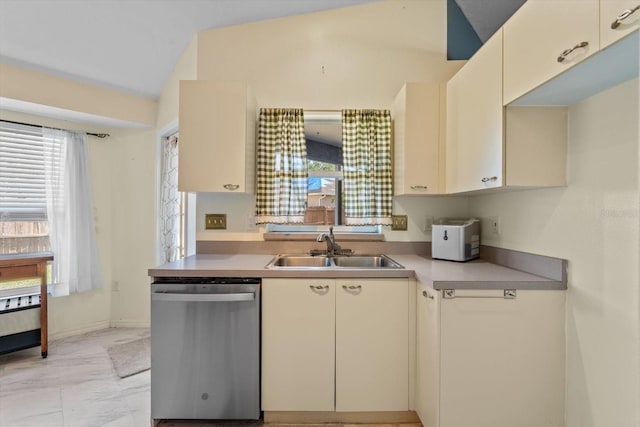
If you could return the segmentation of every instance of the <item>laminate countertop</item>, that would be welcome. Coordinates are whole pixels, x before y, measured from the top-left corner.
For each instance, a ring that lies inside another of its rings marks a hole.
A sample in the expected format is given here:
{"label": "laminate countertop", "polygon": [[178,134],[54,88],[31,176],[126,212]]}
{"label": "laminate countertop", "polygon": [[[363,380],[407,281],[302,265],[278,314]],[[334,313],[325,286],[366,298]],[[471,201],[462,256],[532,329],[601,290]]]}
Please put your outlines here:
{"label": "laminate countertop", "polygon": [[504,289],[563,290],[567,287],[566,280],[554,280],[551,272],[547,277],[510,268],[480,259],[467,262],[459,262],[436,260],[417,255],[386,254],[406,268],[401,269],[331,268],[308,269],[304,268],[264,268],[275,255],[255,254],[198,254],[147,270],[150,277],[249,277],[272,278],[384,278],[402,277],[413,278],[435,289]]}

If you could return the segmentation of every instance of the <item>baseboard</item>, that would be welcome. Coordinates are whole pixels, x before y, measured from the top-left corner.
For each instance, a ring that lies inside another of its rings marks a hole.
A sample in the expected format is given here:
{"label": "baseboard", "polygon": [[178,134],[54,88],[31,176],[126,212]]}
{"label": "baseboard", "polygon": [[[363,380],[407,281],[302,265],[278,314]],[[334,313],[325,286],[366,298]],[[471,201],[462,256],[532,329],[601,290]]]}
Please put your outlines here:
{"label": "baseboard", "polygon": [[97,322],[87,325],[80,328],[65,330],[52,333],[49,330],[49,341],[73,336],[108,328],[110,325],[108,320]]}
{"label": "baseboard", "polygon": [[273,411],[264,411],[264,424],[274,423],[293,424],[326,423],[360,423],[393,424],[416,423],[420,422],[416,412],[412,411],[380,412],[315,412],[311,411],[305,412]]}
{"label": "baseboard", "polygon": [[133,328],[150,328],[150,320],[134,320],[130,319],[128,320],[111,320],[109,323],[109,327]]}

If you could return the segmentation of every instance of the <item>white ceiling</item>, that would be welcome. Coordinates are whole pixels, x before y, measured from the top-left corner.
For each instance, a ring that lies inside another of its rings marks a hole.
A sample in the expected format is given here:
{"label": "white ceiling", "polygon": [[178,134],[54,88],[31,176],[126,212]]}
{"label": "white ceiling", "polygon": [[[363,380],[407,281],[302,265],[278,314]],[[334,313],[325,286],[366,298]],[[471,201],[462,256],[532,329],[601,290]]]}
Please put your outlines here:
{"label": "white ceiling", "polygon": [[27,68],[153,99],[158,97],[165,82],[185,48],[196,32],[207,29],[366,3],[374,0],[0,0],[0,62]]}

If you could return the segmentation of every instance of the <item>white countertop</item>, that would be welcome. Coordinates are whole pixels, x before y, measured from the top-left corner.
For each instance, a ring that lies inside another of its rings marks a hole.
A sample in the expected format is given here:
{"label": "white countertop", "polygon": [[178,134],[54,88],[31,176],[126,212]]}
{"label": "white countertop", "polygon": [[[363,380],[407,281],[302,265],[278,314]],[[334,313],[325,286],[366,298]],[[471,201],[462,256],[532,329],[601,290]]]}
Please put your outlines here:
{"label": "white countertop", "polygon": [[540,276],[497,265],[480,259],[463,263],[450,261],[435,260],[417,255],[386,254],[391,258],[403,265],[405,269],[357,269],[335,268],[301,269],[284,268],[268,269],[264,267],[275,255],[255,254],[199,254],[149,269],[149,276],[156,277],[285,277],[309,278],[326,277],[337,278],[352,277],[369,278],[408,277],[413,278],[436,289],[502,289],[507,286],[514,289],[536,289],[559,290],[566,289],[565,283]]}

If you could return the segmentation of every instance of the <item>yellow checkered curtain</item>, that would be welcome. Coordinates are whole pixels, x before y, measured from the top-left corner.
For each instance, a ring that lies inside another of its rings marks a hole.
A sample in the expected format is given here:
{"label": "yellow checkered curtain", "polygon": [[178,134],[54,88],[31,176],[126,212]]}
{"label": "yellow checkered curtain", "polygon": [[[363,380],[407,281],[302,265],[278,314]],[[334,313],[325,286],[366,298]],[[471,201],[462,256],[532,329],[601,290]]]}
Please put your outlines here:
{"label": "yellow checkered curtain", "polygon": [[307,205],[307,177],[308,179],[306,144],[304,129],[303,109],[296,109],[273,108],[260,110],[258,128],[257,165],[256,223],[303,223]]}
{"label": "yellow checkered curtain", "polygon": [[391,115],[389,110],[343,110],[342,135],[343,139],[344,195],[345,221],[346,225],[390,225],[392,221],[392,198],[393,194],[391,144]]}

